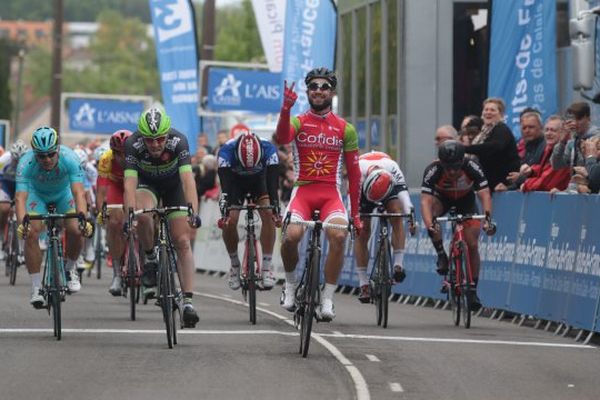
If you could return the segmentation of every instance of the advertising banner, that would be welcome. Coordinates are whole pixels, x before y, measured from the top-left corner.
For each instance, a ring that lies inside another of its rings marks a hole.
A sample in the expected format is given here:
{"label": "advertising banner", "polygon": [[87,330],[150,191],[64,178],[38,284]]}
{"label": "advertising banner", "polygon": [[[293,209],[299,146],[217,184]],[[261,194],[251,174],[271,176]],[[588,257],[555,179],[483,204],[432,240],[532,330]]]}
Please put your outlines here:
{"label": "advertising banner", "polygon": [[252,4],[260,35],[263,49],[265,54],[270,71],[277,73],[282,71],[283,59],[284,35],[284,28],[286,5],[286,0],[252,0]]}
{"label": "advertising banner", "polygon": [[200,121],[197,113],[199,97],[198,86],[198,58],[193,8],[189,0],[148,0],[153,24],[163,103],[167,114],[171,117],[172,127],[187,135],[191,153],[195,153],[196,140],[200,127]]}
{"label": "advertising banner", "polygon": [[525,107],[534,107],[541,111],[544,119],[557,112],[556,51],[556,0],[504,0],[493,2],[492,11],[490,57],[489,62],[488,96],[502,98],[506,104],[507,123],[517,137],[520,137],[519,114]]}
{"label": "advertising banner", "polygon": [[148,104],[148,100],[125,100],[117,98],[75,97],[67,97],[64,102],[64,107],[67,115],[68,123],[68,129],[67,134],[71,132],[94,134],[103,134],[108,135],[120,129],[125,129],[133,131],[137,130],[137,123],[141,113]]}
{"label": "advertising banner", "polygon": [[7,120],[0,120],[0,146],[6,148],[9,142],[10,132],[10,122]]}
{"label": "advertising banner", "polygon": [[289,85],[295,81],[295,88],[298,98],[292,111],[292,115],[306,111],[309,107],[304,80],[305,75],[314,68],[321,67],[334,68],[336,44],[337,10],[332,0],[288,0],[286,9],[282,79],[287,81]]}
{"label": "advertising banner", "polygon": [[207,108],[213,111],[244,111],[259,114],[278,113],[281,106],[282,101],[281,74],[264,71],[257,71],[241,69],[223,68],[210,68],[208,80],[208,101]]}

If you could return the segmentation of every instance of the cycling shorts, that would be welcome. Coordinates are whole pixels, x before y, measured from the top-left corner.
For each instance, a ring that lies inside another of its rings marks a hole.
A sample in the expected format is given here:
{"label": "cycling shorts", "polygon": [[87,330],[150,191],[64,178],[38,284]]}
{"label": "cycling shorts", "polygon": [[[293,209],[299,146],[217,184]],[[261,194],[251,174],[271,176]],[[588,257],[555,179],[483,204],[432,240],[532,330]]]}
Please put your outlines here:
{"label": "cycling shorts", "polygon": [[14,197],[14,193],[13,196],[12,196],[3,189],[0,189],[0,201],[9,201],[13,199]]}
{"label": "cycling shorts", "polygon": [[[469,194],[458,199],[454,200],[449,199],[445,197],[435,196],[440,200],[442,204],[443,210],[442,215],[446,214],[450,209],[452,207],[456,207],[456,212],[460,214],[478,214],[479,212],[478,207],[476,201],[475,193],[471,191]],[[469,220],[465,222],[466,226],[478,227],[482,226],[479,220]]]}
{"label": "cycling shorts", "polygon": [[264,197],[268,197],[266,185],[266,178],[264,173],[260,173],[255,175],[243,176],[237,176],[235,182],[231,187],[230,193],[228,193],[228,203],[232,205],[243,205],[245,201],[245,196],[248,192],[255,202]]}
{"label": "cycling shorts", "polygon": [[[404,203],[403,199],[398,195],[402,191],[407,191],[406,185],[402,184],[403,185],[394,185],[390,193],[382,202],[384,206],[391,200],[398,199]],[[368,200],[365,196],[361,190],[360,202],[359,209],[360,213],[372,213],[377,206],[377,204]],[[410,204],[403,204],[402,208],[407,214],[410,210]]]}
{"label": "cycling shorts", "polygon": [[5,181],[3,180],[1,185],[0,192],[0,200],[6,200],[6,201],[14,199],[15,195],[16,183],[15,181]]}
{"label": "cycling shorts", "polygon": [[[153,197],[155,206],[159,205],[159,200],[163,207],[174,206],[187,206],[182,185],[180,184],[174,186],[160,187],[154,184],[140,183],[138,186],[137,190],[149,192]],[[184,211],[177,211],[169,214],[169,219],[181,216],[185,216],[188,214]]]}
{"label": "cycling shorts", "polygon": [[124,204],[124,189],[123,182],[119,183],[109,180],[106,186],[107,186],[106,203],[109,204]]}
{"label": "cycling shorts", "polygon": [[292,216],[307,221],[312,220],[312,212],[315,210],[320,210],[320,217],[321,221],[327,222],[333,218],[340,218],[348,221],[346,208],[343,203],[341,195],[336,185],[328,182],[315,182],[294,187],[290,200],[285,213],[290,212]]}
{"label": "cycling shorts", "polygon": [[75,202],[71,190],[69,189],[57,196],[44,196],[32,191],[28,193],[26,204],[26,212],[33,214],[46,214],[49,203],[54,203],[56,206],[56,213],[66,213],[75,211]]}

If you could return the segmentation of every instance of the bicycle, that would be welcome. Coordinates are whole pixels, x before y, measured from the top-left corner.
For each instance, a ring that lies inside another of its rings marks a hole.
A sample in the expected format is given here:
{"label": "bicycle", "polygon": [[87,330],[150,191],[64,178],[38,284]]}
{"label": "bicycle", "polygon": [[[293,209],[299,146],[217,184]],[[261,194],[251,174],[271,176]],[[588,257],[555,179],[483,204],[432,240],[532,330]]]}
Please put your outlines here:
{"label": "bicycle", "polygon": [[261,267],[260,262],[257,256],[257,242],[255,234],[255,228],[254,211],[264,210],[269,209],[273,210],[275,207],[271,205],[264,206],[253,204],[251,194],[246,194],[246,205],[233,205],[229,206],[224,210],[222,210],[222,216],[227,217],[230,210],[243,210],[247,211],[246,216],[246,227],[245,225],[246,234],[244,252],[240,277],[243,299],[248,303],[249,311],[249,317],[251,324],[256,325],[256,290],[264,290],[260,284],[261,278]]}
{"label": "bicycle", "polygon": [[[470,295],[475,288],[470,261],[469,250],[464,235],[464,225],[466,221],[473,220],[484,220],[489,217],[485,215],[469,214],[457,214],[456,210],[453,206],[449,211],[447,217],[437,217],[433,219],[434,226],[440,222],[450,222],[452,227],[452,237],[449,249],[449,270],[446,278],[443,284],[448,296],[448,300],[451,306],[452,312],[452,319],[455,326],[460,324],[462,314],[463,325],[468,330],[471,325],[471,315],[472,307]],[[488,235],[493,235],[496,229],[495,224],[491,223]]]}
{"label": "bicycle", "polygon": [[84,215],[80,213],[70,213],[62,214],[56,213],[56,208],[54,204],[49,204],[47,208],[48,213],[43,215],[34,215],[26,214],[23,220],[23,224],[26,233],[27,232],[30,221],[38,220],[46,222],[48,234],[48,245],[43,272],[41,293],[44,298],[44,305],[40,308],[47,308],[49,316],[52,313],[53,321],[54,335],[57,340],[61,340],[62,333],[61,320],[61,304],[65,299],[65,295],[68,290],[66,286],[67,282],[63,252],[63,245],[59,227],[57,221],[67,219],[77,218],[79,222],[79,226],[82,231],[85,229],[86,220]]}
{"label": "bicycle", "polygon": [[291,219],[291,214],[288,212],[284,221],[282,231],[284,235],[288,225],[293,224],[311,228],[304,271],[301,279],[295,293],[295,300],[294,321],[296,329],[300,328],[300,341],[299,352],[305,358],[307,357],[311,338],[313,317],[318,323],[320,320],[316,312],[316,308],[321,304],[321,294],[319,288],[321,269],[320,263],[321,255],[321,233],[323,229],[331,229],[346,230],[350,231],[352,240],[354,240],[354,231],[351,224],[345,225],[324,222],[319,219],[320,215],[320,211],[314,210],[311,221]]}
{"label": "bicycle", "polygon": [[16,280],[17,270],[21,262],[22,255],[20,252],[18,235],[17,234],[17,229],[18,225],[14,208],[15,205],[14,200],[1,200],[0,204],[10,204],[10,209],[4,235],[4,241],[3,245],[5,254],[5,275],[9,277],[9,284],[14,287]]}
{"label": "bicycle", "polygon": [[170,213],[178,211],[186,211],[190,217],[193,213],[192,208],[188,203],[188,207],[180,206],[171,206],[165,207],[134,210],[130,207],[128,214],[129,234],[133,225],[134,219],[137,215],[149,213],[157,216],[159,225],[157,241],[157,245],[159,249],[159,255],[158,260],[159,264],[158,269],[157,301],[162,310],[166,331],[168,347],[171,349],[177,342],[177,327],[176,320],[178,315],[180,328],[184,329],[183,316],[183,294],[176,283],[176,279],[180,281],[175,255],[175,250],[171,240],[169,224],[167,218]]}
{"label": "bicycle", "polygon": [[414,209],[412,208],[410,214],[396,213],[387,213],[383,204],[379,203],[377,208],[377,212],[369,213],[361,213],[360,217],[375,217],[379,219],[379,226],[377,240],[377,250],[371,271],[369,279],[371,295],[371,303],[375,304],[377,325],[387,329],[388,321],[389,298],[391,294],[391,288],[393,284],[391,268],[393,268],[389,236],[389,227],[388,220],[391,218],[407,218],[409,221],[409,231],[413,237],[415,233],[415,222]]}
{"label": "bicycle", "polygon": [[[121,275],[121,292],[123,297],[129,297],[130,309],[130,318],[132,321],[136,320],[136,308],[140,298],[141,288],[141,266],[138,250],[138,242],[134,233],[131,230],[128,235],[121,261],[121,271],[116,272]],[[107,205],[104,201],[101,211],[103,221],[107,221],[111,218],[107,210],[114,209],[122,210],[123,204],[113,204]],[[113,263],[113,268],[115,267]]]}
{"label": "bicycle", "polygon": [[[93,269],[96,267],[96,275],[97,279],[101,279],[101,273],[102,261],[107,255],[103,241],[103,236],[101,227],[95,227],[94,232],[94,241],[95,257],[91,267],[87,269],[87,277],[90,277]],[[93,218],[90,220],[94,221],[97,219]]]}

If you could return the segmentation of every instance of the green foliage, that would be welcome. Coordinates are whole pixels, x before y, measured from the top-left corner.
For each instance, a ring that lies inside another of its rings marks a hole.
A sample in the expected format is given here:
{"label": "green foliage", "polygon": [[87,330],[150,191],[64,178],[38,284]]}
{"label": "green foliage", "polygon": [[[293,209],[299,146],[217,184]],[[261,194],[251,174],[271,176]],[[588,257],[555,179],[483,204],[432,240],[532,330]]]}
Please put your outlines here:
{"label": "green foliage", "polygon": [[[107,10],[116,10],[126,17],[135,17],[139,18],[146,23],[150,23],[150,16],[148,0],[63,0],[64,14],[65,21],[74,22],[91,22],[96,21],[101,12]],[[5,20],[15,20],[20,19],[34,21],[53,19],[53,10],[54,0],[2,0],[2,7],[0,10],[0,17]]]}
{"label": "green foliage", "polygon": [[215,59],[223,61],[256,62],[266,62],[251,2],[250,0],[243,0],[240,6],[234,6],[224,7],[217,11],[216,22],[216,36]]}
{"label": "green foliage", "polygon": [[0,54],[4,55],[0,59],[0,119],[11,119],[13,106],[10,97],[11,93],[9,84],[10,66],[11,56],[14,55],[14,46],[6,40],[0,38]]}
{"label": "green foliage", "polygon": [[[159,85],[155,51],[153,40],[146,35],[146,27],[139,19],[125,18],[115,11],[108,10],[100,14],[98,21],[100,25],[90,47],[91,61],[79,63],[64,59],[63,68],[63,92],[85,92],[89,93],[151,95],[156,97],[159,93]],[[41,96],[50,94],[51,78],[51,54],[44,49],[36,48],[29,53],[26,62],[27,69],[26,76],[26,83],[32,86],[36,95]]]}

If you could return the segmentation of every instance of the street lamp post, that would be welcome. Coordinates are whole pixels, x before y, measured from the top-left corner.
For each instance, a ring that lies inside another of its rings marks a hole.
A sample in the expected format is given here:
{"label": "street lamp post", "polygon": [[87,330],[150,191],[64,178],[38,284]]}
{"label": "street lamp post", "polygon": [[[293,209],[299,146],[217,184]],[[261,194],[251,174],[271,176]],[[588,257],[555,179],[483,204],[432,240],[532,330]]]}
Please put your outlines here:
{"label": "street lamp post", "polygon": [[14,132],[13,143],[19,136],[19,123],[21,107],[22,99],[22,79],[25,51],[22,47],[18,54],[18,67],[16,100],[15,109]]}

